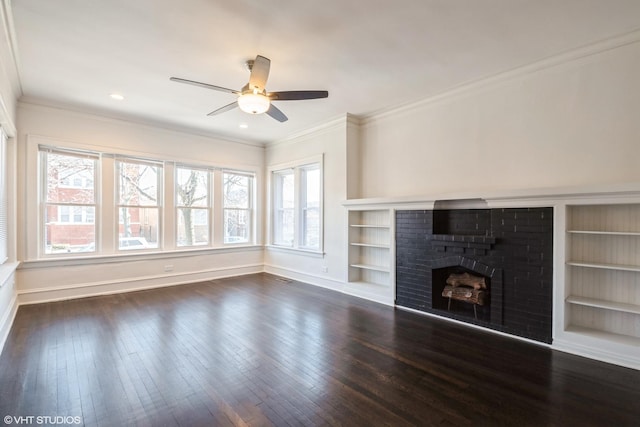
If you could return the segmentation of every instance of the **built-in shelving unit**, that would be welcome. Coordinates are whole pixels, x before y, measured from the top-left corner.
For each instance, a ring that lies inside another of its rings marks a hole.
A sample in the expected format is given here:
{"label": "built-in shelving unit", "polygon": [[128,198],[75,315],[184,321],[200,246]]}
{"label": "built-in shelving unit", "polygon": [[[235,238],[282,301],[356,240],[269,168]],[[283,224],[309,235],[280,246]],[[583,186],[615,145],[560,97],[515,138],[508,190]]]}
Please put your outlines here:
{"label": "built-in shelving unit", "polygon": [[[625,204],[577,205],[567,205],[566,262],[567,267],[565,290],[565,331],[589,338],[593,338],[617,345],[638,346],[640,353],[640,204]],[[616,351],[613,347],[606,350]]]}
{"label": "built-in shelving unit", "polygon": [[393,244],[393,215],[392,210],[385,208],[375,208],[353,207],[348,210],[349,235],[348,240],[348,292],[386,303],[392,304],[394,291],[393,278],[394,249]]}
{"label": "built-in shelving unit", "polygon": [[[395,240],[396,228],[395,220],[396,210],[472,209],[553,207],[553,327],[552,348],[640,370],[640,182],[624,184],[539,190],[506,191],[466,194],[446,194],[393,198],[352,199],[344,202],[348,217],[348,250],[347,279],[343,289],[347,293],[392,305],[395,303],[396,255]],[[448,240],[449,236],[440,236],[435,239]],[[472,239],[478,236],[465,236],[461,239]]]}

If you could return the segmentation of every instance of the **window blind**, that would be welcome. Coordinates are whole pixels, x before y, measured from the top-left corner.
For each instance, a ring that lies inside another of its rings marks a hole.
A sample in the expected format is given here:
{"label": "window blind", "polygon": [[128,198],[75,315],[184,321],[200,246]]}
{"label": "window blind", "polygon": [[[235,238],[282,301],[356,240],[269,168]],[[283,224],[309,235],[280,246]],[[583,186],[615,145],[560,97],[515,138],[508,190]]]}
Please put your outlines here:
{"label": "window blind", "polygon": [[8,238],[7,215],[8,208],[7,169],[6,146],[7,137],[1,127],[0,130],[0,265],[7,261],[8,245]]}

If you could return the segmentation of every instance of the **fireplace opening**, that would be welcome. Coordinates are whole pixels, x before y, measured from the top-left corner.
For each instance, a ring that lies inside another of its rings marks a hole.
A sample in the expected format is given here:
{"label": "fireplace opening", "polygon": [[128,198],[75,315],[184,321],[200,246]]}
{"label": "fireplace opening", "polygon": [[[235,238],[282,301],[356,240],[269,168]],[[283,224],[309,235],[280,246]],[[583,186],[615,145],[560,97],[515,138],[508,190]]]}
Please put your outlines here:
{"label": "fireplace opening", "polygon": [[490,298],[491,278],[477,273],[460,266],[452,266],[432,270],[432,309],[445,311],[453,317],[461,317],[486,322],[491,322],[491,302]]}

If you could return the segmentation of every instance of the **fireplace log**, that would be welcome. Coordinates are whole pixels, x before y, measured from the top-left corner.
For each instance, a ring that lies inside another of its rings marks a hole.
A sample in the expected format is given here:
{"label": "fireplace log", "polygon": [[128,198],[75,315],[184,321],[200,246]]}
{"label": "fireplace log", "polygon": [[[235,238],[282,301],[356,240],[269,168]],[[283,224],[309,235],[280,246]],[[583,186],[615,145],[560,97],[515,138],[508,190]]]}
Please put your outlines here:
{"label": "fireplace log", "polygon": [[465,272],[461,274],[450,274],[446,281],[447,284],[454,287],[463,286],[468,286],[473,288],[477,290],[480,289],[486,289],[485,277],[475,276]]}
{"label": "fireplace log", "polygon": [[462,301],[478,305],[485,305],[488,299],[488,292],[484,290],[479,289],[475,289],[468,287],[464,286],[460,287],[455,287],[451,285],[446,285],[442,293],[442,296],[448,298]]}

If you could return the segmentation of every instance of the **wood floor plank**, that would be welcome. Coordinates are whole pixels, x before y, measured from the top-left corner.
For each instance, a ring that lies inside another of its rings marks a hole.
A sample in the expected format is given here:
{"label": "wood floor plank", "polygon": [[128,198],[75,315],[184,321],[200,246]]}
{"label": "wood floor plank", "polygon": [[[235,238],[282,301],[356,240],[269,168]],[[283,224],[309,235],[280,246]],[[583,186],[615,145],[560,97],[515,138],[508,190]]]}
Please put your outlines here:
{"label": "wood floor plank", "polygon": [[359,299],[267,274],[257,274],[153,290],[20,307],[0,359],[0,415],[20,416],[41,415],[79,416],[85,426],[357,426],[383,425],[494,426],[637,426],[640,415],[640,372],[554,351],[543,347]]}

